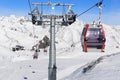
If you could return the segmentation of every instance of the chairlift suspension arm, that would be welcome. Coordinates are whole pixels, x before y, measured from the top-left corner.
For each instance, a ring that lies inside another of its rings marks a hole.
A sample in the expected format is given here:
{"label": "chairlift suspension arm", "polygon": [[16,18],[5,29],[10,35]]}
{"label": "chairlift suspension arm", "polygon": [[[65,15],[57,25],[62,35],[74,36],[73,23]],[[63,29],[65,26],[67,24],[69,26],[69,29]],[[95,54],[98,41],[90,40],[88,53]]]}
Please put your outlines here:
{"label": "chairlift suspension arm", "polygon": [[102,14],[102,6],[98,6],[99,10],[99,17],[98,22],[100,23],[101,22]]}
{"label": "chairlift suspension arm", "polygon": [[28,3],[29,7],[31,13],[32,10],[30,0],[28,0]]}

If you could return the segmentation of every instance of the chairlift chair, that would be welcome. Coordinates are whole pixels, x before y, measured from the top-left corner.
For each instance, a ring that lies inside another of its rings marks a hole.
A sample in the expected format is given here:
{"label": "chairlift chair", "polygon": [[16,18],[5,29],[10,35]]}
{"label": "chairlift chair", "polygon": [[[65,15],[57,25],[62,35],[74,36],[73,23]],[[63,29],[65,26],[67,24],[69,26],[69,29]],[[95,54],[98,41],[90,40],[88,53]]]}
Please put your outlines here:
{"label": "chairlift chair", "polygon": [[36,14],[32,14],[32,24],[42,25],[42,17],[40,16],[41,17],[34,15]]}
{"label": "chairlift chair", "polygon": [[63,20],[62,25],[66,26],[70,25],[76,21],[76,16],[77,16],[73,11],[73,9],[72,11],[70,6],[69,5],[70,9],[69,8],[66,14],[65,13]]}
{"label": "chairlift chair", "polygon": [[105,52],[104,51],[105,46],[106,38],[104,30],[103,25],[99,24],[86,24],[83,29],[82,33],[81,40],[82,47],[84,52],[88,52],[88,48],[94,48],[101,49],[101,52]]}
{"label": "chairlift chair", "polygon": [[102,0],[96,4],[84,12],[82,14],[86,12],[96,6],[98,7],[99,11],[99,19],[98,20],[93,22],[93,24],[87,24],[84,26],[81,38],[81,42],[82,46],[84,52],[88,52],[88,48],[91,47],[89,48],[94,48],[101,49],[101,52],[105,52],[104,51],[105,46],[106,38],[103,25],[101,24],[99,23],[101,23],[102,9],[102,4],[103,0]]}
{"label": "chairlift chair", "polygon": [[39,11],[38,6],[37,5],[33,5],[35,6],[33,10],[32,10],[30,14],[32,19],[32,24],[42,25],[42,8],[40,12]]}

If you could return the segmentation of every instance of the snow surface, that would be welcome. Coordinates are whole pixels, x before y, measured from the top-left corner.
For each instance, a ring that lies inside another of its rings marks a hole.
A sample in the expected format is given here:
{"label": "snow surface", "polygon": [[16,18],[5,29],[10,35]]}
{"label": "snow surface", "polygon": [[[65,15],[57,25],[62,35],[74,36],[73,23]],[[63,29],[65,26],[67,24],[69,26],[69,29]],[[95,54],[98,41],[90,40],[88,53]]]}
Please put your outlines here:
{"label": "snow surface", "polygon": [[[80,38],[82,30],[84,26],[84,22],[77,20],[76,22],[71,25],[67,27],[63,26],[56,26],[56,40],[57,65],[57,80],[108,80],[120,80],[120,68],[119,59],[120,55],[118,54],[120,51],[120,35],[119,37],[120,31],[120,27],[111,26],[104,24],[103,24],[105,29],[106,35],[106,46],[105,51],[104,53],[93,51],[86,53],[82,52],[82,46],[81,48]],[[32,25],[32,24],[28,18],[24,17],[19,17],[12,15],[7,17],[4,16],[0,17],[0,80],[47,80],[48,74],[48,53],[49,51],[45,53],[41,50],[39,54],[39,58],[37,60],[33,60],[32,56],[33,56],[34,52],[32,51],[31,50],[32,46],[39,42],[46,34],[49,38],[49,31],[50,27],[48,26],[38,26]],[[106,57],[101,61],[85,73],[82,73],[83,69],[87,66],[94,63],[91,62],[95,62],[99,57],[110,54],[110,57]],[[10,49],[16,45],[21,45],[25,47],[25,51],[12,52]],[[116,55],[112,55],[111,54],[113,54],[116,53]],[[49,47],[47,49],[49,50]]]}

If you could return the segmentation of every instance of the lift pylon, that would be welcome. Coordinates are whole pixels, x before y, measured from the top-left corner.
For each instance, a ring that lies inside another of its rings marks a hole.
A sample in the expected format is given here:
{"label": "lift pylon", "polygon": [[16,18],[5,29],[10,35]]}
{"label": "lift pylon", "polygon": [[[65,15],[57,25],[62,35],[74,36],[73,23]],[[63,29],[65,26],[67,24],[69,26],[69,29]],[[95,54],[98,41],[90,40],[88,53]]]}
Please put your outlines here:
{"label": "lift pylon", "polygon": [[[50,27],[50,43],[49,58],[48,73],[48,80],[57,80],[56,76],[57,72],[56,59],[56,53],[55,38],[55,26],[58,25],[64,25],[63,23],[70,25],[71,24],[76,21],[76,15],[71,8],[72,8],[73,4],[67,4],[55,3],[51,3],[50,1],[47,3],[33,3],[34,9],[28,14],[32,16],[32,23],[36,25],[40,25],[48,23],[47,24],[49,23]],[[43,7],[43,6],[47,6],[45,7],[50,6],[52,9],[53,11],[56,6],[67,7],[69,8],[65,11],[68,11],[64,13],[66,14],[59,14],[57,15],[53,13],[51,14],[44,14],[42,10],[41,12],[38,7],[40,6]],[[52,8],[53,6],[54,8]]]}

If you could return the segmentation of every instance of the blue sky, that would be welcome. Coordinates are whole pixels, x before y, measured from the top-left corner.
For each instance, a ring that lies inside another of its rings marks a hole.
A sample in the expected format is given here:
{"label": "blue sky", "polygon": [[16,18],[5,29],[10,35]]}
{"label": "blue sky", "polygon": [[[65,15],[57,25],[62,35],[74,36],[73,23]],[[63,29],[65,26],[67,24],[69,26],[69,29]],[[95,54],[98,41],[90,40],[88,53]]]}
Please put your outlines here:
{"label": "blue sky", "polygon": [[[28,16],[29,9],[28,5],[27,0],[1,0],[0,5],[0,16],[8,16],[12,14],[13,14],[20,16]],[[107,24],[114,25],[120,25],[120,0],[104,0],[103,7],[103,11],[102,22]],[[53,2],[69,3],[72,3],[76,5],[73,8],[74,11],[78,14],[82,12],[90,7],[100,0],[50,0]],[[89,23],[98,18],[98,12],[99,14],[98,8],[93,8],[92,10],[83,15],[79,17],[79,19]],[[49,0],[29,0],[32,2],[36,2],[36,1],[38,2],[43,1],[41,2],[46,2]]]}

